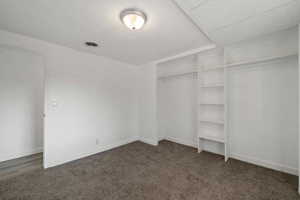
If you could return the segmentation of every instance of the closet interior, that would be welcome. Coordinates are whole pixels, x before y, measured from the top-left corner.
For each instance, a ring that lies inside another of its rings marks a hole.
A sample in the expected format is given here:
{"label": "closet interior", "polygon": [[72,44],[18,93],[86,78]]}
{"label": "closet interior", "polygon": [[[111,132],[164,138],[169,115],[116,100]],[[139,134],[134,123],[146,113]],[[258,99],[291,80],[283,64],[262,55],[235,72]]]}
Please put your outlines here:
{"label": "closet interior", "polygon": [[298,83],[298,30],[293,28],[265,36],[225,46],[221,48],[219,47],[170,60],[157,64],[157,107],[159,140],[165,139],[197,148],[198,152],[207,151],[223,155],[226,162],[229,158],[234,158],[259,165],[279,170],[293,174],[297,174],[298,164]]}

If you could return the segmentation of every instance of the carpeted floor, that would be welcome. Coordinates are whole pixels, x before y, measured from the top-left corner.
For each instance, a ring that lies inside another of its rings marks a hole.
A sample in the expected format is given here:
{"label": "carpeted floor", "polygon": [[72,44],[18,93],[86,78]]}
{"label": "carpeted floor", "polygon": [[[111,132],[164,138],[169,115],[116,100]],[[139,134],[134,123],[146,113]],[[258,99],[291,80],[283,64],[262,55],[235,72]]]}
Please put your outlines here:
{"label": "carpeted floor", "polygon": [[149,199],[154,200],[295,200],[300,199],[297,193],[297,177],[248,164],[232,159],[225,164],[222,156],[206,153],[197,154],[195,149],[166,141],[162,141],[159,146],[155,147],[140,142],[136,142],[102,153],[57,167],[45,170],[36,170],[15,177],[0,181],[0,200],[145,200]]}

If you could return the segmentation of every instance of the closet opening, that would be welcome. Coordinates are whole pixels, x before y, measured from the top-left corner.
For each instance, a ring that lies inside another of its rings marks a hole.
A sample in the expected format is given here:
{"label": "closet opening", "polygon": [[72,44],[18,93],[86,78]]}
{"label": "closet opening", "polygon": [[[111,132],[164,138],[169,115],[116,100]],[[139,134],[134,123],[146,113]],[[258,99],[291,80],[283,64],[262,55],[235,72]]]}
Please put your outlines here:
{"label": "closet opening", "polygon": [[298,127],[299,64],[298,57],[298,29],[292,28],[261,37],[191,54],[184,57],[179,57],[157,64],[157,112],[159,139],[163,139],[197,148],[199,153],[204,151],[224,156],[225,162],[231,158],[280,171],[294,175],[298,175],[298,148],[299,144]]}
{"label": "closet opening", "polygon": [[45,79],[44,74],[44,67],[43,57],[28,50],[12,46],[0,45],[0,52],[0,125],[0,166],[1,172],[0,177],[5,178],[23,173],[23,172],[43,167],[43,158],[44,106],[44,83]]}

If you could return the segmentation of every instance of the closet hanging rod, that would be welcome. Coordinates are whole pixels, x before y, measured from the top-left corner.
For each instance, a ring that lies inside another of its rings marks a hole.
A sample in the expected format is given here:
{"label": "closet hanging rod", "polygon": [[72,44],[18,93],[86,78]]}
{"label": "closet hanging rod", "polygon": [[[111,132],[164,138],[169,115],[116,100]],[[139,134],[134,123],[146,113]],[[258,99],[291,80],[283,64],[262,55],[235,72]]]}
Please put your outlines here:
{"label": "closet hanging rod", "polygon": [[[282,59],[292,57],[298,56],[298,54],[294,53],[296,54],[292,54],[280,56],[269,57],[256,60],[240,62],[236,63],[227,64],[223,65],[226,66],[223,68],[229,68],[240,67],[244,65],[250,65],[262,63],[271,62],[273,61]],[[188,75],[195,74],[199,73],[196,71],[191,71],[189,72],[180,73],[176,74],[172,74],[164,76],[160,76],[157,78],[158,80],[171,78]],[[217,69],[219,69],[218,67]],[[220,69],[222,69],[221,67]]]}
{"label": "closet hanging rod", "polygon": [[183,73],[174,74],[163,76],[159,76],[158,79],[159,80],[171,78],[182,76],[190,75],[193,74],[197,74],[197,71],[193,71],[189,72],[185,72]]}
{"label": "closet hanging rod", "polygon": [[245,65],[250,65],[262,63],[270,62],[282,59],[291,57],[298,56],[298,54],[294,53],[296,54],[290,54],[286,55],[278,56],[269,57],[255,60],[249,61],[240,62],[236,63],[229,64],[225,64],[225,67],[228,68],[239,67]]}

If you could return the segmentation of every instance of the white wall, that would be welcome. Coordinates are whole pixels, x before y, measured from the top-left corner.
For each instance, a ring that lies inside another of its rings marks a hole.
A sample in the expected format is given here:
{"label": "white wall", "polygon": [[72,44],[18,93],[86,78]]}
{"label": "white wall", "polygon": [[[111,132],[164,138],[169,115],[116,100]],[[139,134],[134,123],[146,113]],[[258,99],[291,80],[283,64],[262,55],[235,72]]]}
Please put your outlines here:
{"label": "white wall", "polygon": [[33,154],[35,153],[42,152],[43,121],[44,89],[44,70],[43,61],[41,57],[30,52],[21,49],[13,48],[6,46],[0,45],[0,125],[0,162]]}
{"label": "white wall", "polygon": [[185,144],[193,146],[196,144],[196,108],[196,98],[195,94],[196,86],[196,79],[193,74],[177,77],[160,80],[158,82],[158,99],[159,103],[158,108],[159,118],[158,122],[160,126],[159,131],[160,140],[164,138],[168,140]]}
{"label": "white wall", "polygon": [[139,101],[138,106],[139,104],[139,110],[138,114],[139,120],[139,139],[144,142],[153,145],[158,145],[157,118],[157,112],[156,81],[156,66],[151,63],[139,66],[138,73],[138,77],[139,77],[137,86],[138,86]]}
{"label": "white wall", "polygon": [[138,136],[138,121],[137,117],[138,111],[138,99],[136,93],[136,77],[135,70],[132,66],[102,57],[76,51],[71,49],[23,36],[2,31],[0,31],[0,45],[7,45],[30,50],[39,54],[44,57],[46,66],[45,112],[46,116],[45,121],[44,150],[44,167],[50,167],[70,161],[136,140]]}

